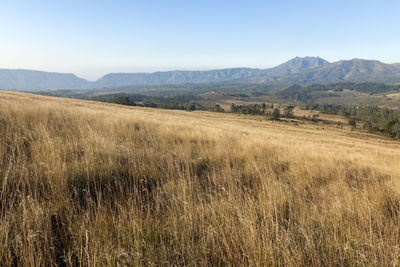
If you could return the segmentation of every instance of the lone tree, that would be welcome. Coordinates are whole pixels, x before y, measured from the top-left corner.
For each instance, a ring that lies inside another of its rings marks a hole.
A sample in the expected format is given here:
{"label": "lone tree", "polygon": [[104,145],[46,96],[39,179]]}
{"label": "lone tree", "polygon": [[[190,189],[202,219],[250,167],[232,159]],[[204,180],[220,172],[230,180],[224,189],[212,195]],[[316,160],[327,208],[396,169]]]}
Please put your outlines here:
{"label": "lone tree", "polygon": [[363,130],[364,129],[371,132],[373,127],[370,121],[366,121],[363,126]]}
{"label": "lone tree", "polygon": [[279,120],[280,116],[281,116],[280,114],[280,110],[277,108],[276,107],[272,113],[272,119],[275,120]]}
{"label": "lone tree", "polygon": [[237,106],[233,103],[232,102],[230,109],[232,113],[238,112],[238,110]]}
{"label": "lone tree", "polygon": [[284,116],[287,118],[292,118],[294,117],[294,113],[293,112],[294,106],[290,106],[292,105],[288,106],[284,109]]}
{"label": "lone tree", "polygon": [[356,121],[354,119],[350,119],[348,122],[350,126],[354,127],[355,129],[356,125]]}
{"label": "lone tree", "polygon": [[191,104],[187,106],[187,110],[190,111],[194,111],[196,108],[195,104],[193,103],[191,103]]}
{"label": "lone tree", "polygon": [[217,112],[223,112],[224,111],[219,104],[216,104],[214,107],[214,111]]}
{"label": "lone tree", "polygon": [[265,112],[267,105],[264,103],[263,102],[261,106],[262,108],[262,113],[265,114]]}

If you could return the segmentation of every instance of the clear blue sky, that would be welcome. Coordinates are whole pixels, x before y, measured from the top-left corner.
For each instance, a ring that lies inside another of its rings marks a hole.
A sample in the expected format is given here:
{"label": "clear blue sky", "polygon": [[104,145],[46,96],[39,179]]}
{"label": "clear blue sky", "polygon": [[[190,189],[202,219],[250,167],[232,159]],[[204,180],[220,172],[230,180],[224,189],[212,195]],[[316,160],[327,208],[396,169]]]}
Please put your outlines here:
{"label": "clear blue sky", "polygon": [[241,1],[229,0],[156,0],[139,1],[99,0],[71,0],[67,1],[43,0],[6,0],[0,2],[0,68],[22,68],[74,73],[79,76],[93,80],[108,72],[130,72],[181,69],[205,69],[229,67],[270,67],[296,56],[319,56],[331,61],[355,58],[377,59],[387,63],[400,62],[400,1],[336,0],[266,0],[262,1],[254,0]]}

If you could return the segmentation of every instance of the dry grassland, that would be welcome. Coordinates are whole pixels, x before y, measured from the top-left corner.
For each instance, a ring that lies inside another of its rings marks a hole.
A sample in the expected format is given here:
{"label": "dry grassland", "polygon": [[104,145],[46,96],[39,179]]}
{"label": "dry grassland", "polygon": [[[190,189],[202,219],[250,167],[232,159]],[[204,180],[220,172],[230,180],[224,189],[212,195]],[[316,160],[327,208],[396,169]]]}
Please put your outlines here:
{"label": "dry grassland", "polygon": [[238,265],[262,266],[267,265],[309,266],[332,265],[398,265],[400,252],[400,145],[396,142],[368,134],[327,126],[266,121],[257,117],[205,112],[191,112],[129,107],[107,104],[37,96],[3,91],[0,95],[0,259],[1,265],[134,266],[171,265],[207,266]]}

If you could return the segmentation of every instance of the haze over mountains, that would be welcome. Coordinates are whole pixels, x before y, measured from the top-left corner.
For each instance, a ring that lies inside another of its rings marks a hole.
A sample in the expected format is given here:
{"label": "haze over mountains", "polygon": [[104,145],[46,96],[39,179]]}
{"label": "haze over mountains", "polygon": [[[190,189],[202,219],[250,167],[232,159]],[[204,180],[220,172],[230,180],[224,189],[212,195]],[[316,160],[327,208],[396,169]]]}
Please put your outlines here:
{"label": "haze over mountains", "polygon": [[79,89],[89,85],[90,84],[87,80],[80,78],[73,74],[60,73],[46,72],[33,70],[5,69],[0,69],[0,89],[19,90],[40,90],[63,89]]}
{"label": "haze over mountains", "polygon": [[278,73],[275,75],[266,75],[259,77],[252,77],[242,80],[242,82],[257,83],[270,83],[291,84],[295,83],[304,84],[320,83],[339,82],[378,82],[393,83],[400,82],[400,64],[386,64],[379,61],[358,59],[354,59],[350,60],[342,60],[337,62],[325,64],[318,67],[298,68],[284,74]]}
{"label": "haze over mountains", "polygon": [[378,61],[358,59],[346,60],[331,63],[319,57],[298,57],[270,69],[237,68],[203,71],[184,71],[178,70],[174,71],[147,73],[111,73],[104,76],[95,82],[91,82],[71,74],[45,72],[41,71],[0,69],[0,89],[31,91],[36,90],[79,89],[136,85],[157,85],[191,83],[214,83],[219,82],[242,83],[263,83],[280,85],[321,83],[350,81],[355,82],[368,81],[392,83],[400,82],[400,64],[386,64]]}

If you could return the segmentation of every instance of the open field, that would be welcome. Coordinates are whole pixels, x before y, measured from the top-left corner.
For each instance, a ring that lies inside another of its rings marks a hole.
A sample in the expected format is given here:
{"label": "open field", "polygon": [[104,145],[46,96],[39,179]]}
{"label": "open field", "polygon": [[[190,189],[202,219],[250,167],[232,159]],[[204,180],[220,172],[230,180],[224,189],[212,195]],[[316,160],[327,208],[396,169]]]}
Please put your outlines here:
{"label": "open field", "polygon": [[142,108],[0,91],[0,262],[4,265],[140,266],[169,265],[246,265],[257,266],[268,265],[309,266],[332,265],[399,265],[400,252],[400,144],[383,137],[328,125],[301,124],[267,121],[260,117],[206,112],[192,112]]}
{"label": "open field", "polygon": [[[349,118],[346,118],[342,116],[330,114],[326,114],[319,112],[321,111],[313,110],[305,110],[297,108],[296,107],[293,111],[294,115],[297,116],[302,117],[304,116],[309,117],[307,116],[313,117],[311,116],[317,114],[319,115],[318,118],[323,120],[335,122],[339,122],[345,124],[347,124],[349,120]],[[281,109],[281,114],[283,111],[283,109]]]}

